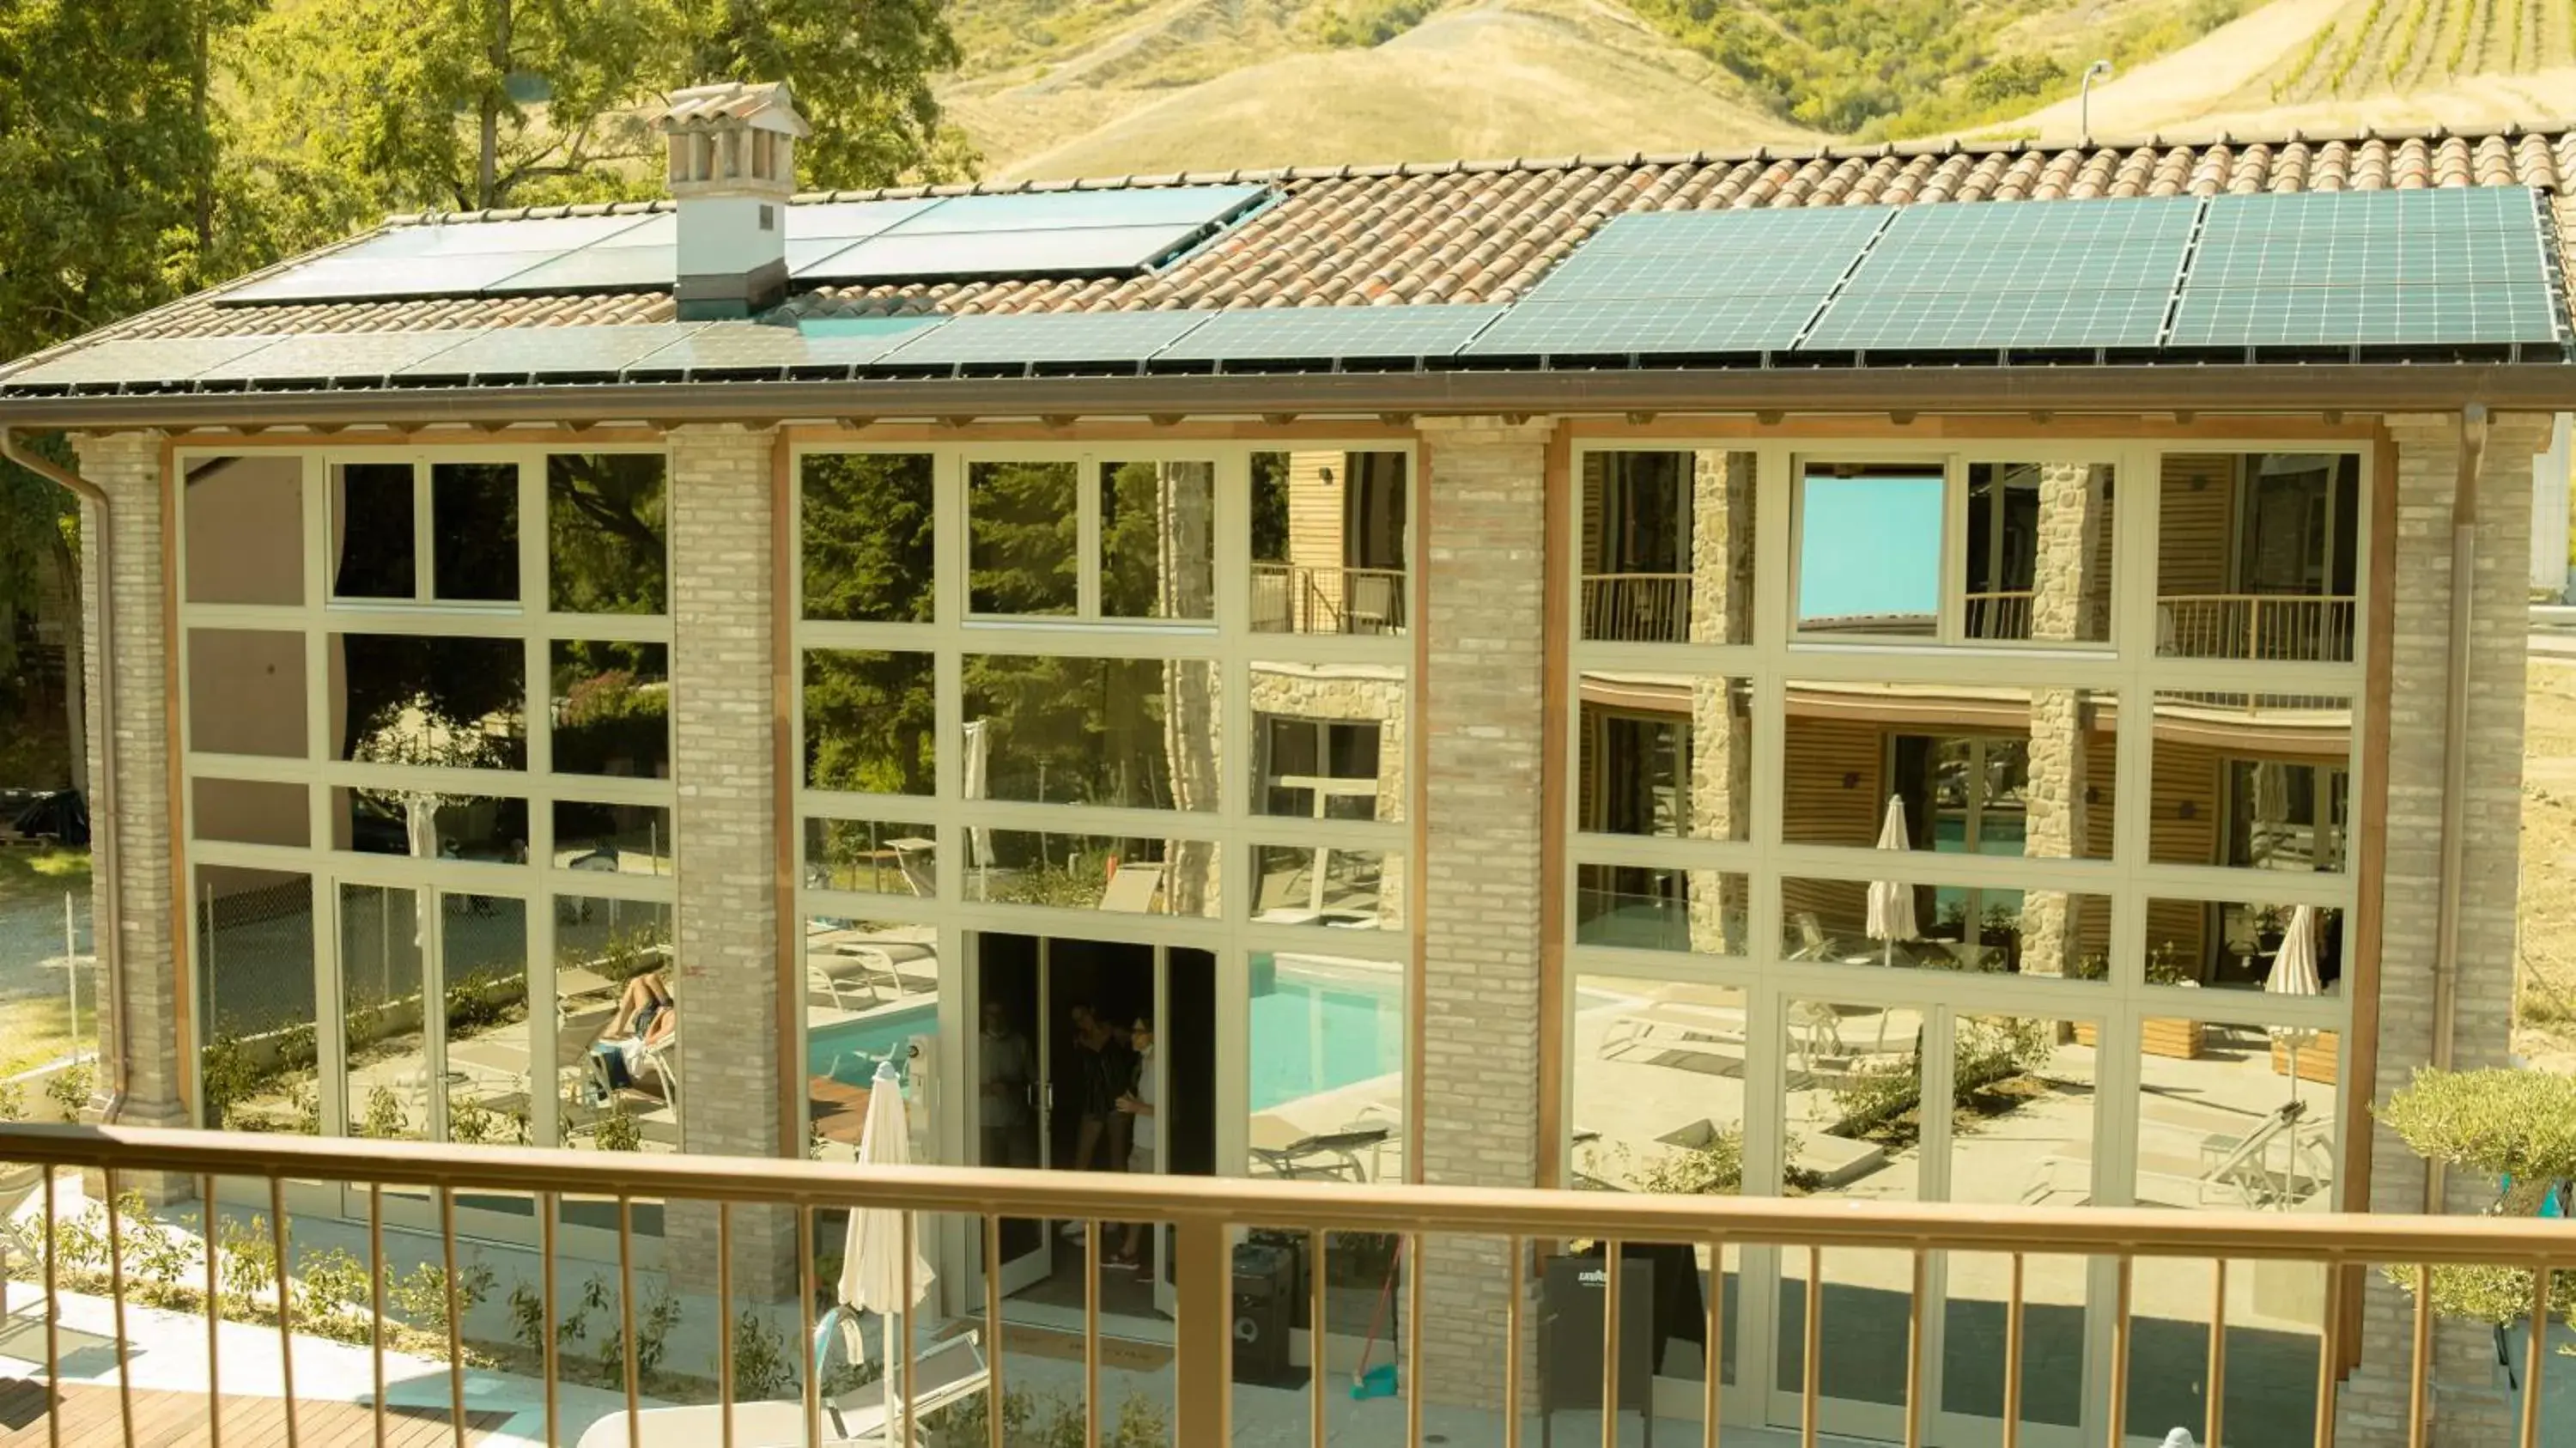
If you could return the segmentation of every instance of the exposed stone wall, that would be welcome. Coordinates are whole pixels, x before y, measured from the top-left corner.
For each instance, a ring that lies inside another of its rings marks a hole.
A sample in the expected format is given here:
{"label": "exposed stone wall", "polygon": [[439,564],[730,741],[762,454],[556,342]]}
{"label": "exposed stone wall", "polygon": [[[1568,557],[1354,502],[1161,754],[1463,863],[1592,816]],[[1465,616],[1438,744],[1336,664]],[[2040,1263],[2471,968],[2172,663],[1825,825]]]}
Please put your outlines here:
{"label": "exposed stone wall", "polygon": [[[106,871],[94,875],[92,917],[101,940],[113,928],[123,961],[122,992],[128,1039],[115,1040],[115,1011],[101,1010],[98,1019],[101,1058],[120,1052],[127,1075],[123,1122],[143,1126],[190,1125],[180,1092],[185,1073],[178,1033],[180,1002],[173,910],[179,883],[172,868],[173,806],[168,787],[170,640],[164,632],[162,553],[171,523],[164,510],[160,432],[127,432],[78,439],[79,472],[108,493],[114,509],[112,558],[102,558],[96,507],[83,506],[81,567],[86,578],[112,572],[114,617],[102,620],[100,589],[83,590],[83,680],[90,779],[99,779],[107,747],[115,750],[118,796],[115,820],[93,819],[93,832],[114,831],[122,889],[121,909],[111,907]],[[105,722],[98,713],[103,638],[114,628],[116,719]],[[171,1195],[130,1178],[150,1196]],[[105,1078],[91,1109],[104,1105]]]}
{"label": "exposed stone wall", "polygon": [[[1750,641],[1753,597],[1755,454],[1704,450],[1694,455],[1690,641],[1725,645]],[[1690,758],[1691,838],[1733,841],[1749,837],[1753,749],[1748,701],[1733,681],[1703,676],[1693,679]],[[1742,877],[1695,869],[1687,875],[1692,950],[1702,953],[1731,955],[1742,952],[1749,904]]]}
{"label": "exposed stone wall", "polygon": [[[1539,944],[1542,834],[1545,448],[1549,425],[1441,418],[1421,424],[1428,456],[1424,551],[1429,599],[1424,619],[1431,681],[1418,710],[1428,745],[1427,894],[1421,905],[1429,943],[1422,966],[1422,1119],[1407,1126],[1420,1180],[1445,1185],[1528,1186],[1536,1181],[1543,1144],[1538,1138]],[[1499,1390],[1508,1268],[1499,1239],[1436,1238],[1414,1269],[1424,1273],[1423,1391],[1429,1401],[1491,1404]]]}
{"label": "exposed stone wall", "polygon": [[[2041,465],[2031,632],[2034,641],[2070,641],[2102,637],[2102,620],[2095,616],[2100,590],[2091,576],[2098,565],[2100,536],[2108,522],[2101,471],[2085,463],[2051,463]],[[2025,853],[2036,858],[2080,858],[2088,853],[2090,822],[2086,704],[2083,690],[2033,689],[2029,715]],[[2066,975],[2085,932],[2082,898],[2059,892],[2032,892],[2025,897],[2022,925],[2022,968],[2035,974]]]}
{"label": "exposed stone wall", "polygon": [[[784,799],[774,768],[772,663],[774,590],[780,585],[771,565],[773,433],[725,425],[684,427],[671,434],[669,523],[674,641],[670,672],[676,817],[675,997],[685,1020],[679,1043],[682,1145],[690,1153],[781,1156],[780,1070],[789,1042],[780,1040],[774,818]],[[738,1291],[776,1290],[793,1281],[793,1221],[786,1213],[735,1212]],[[704,1203],[671,1204],[671,1241],[714,1242],[714,1209]],[[696,1290],[712,1289],[716,1265],[711,1251],[675,1254],[675,1271]]]}
{"label": "exposed stone wall", "polygon": [[[2398,451],[2393,657],[2387,835],[2379,977],[2380,1030],[2372,1101],[2383,1105],[2431,1055],[2444,787],[2443,717],[2449,667],[2452,510],[2459,465],[2456,418],[2405,414],[2388,420]],[[2532,456],[2545,441],[2545,419],[2514,417],[2493,422],[2479,474],[2469,685],[2468,764],[2453,1063],[2463,1069],[2505,1066],[2511,1023],[2526,672],[2526,585]],[[2387,1448],[2406,1443],[2412,1304],[2377,1274],[2364,1274],[2362,1358],[2340,1397],[2340,1448]],[[2492,1333],[2480,1326],[2445,1323],[2437,1330],[2434,1444],[2481,1448],[2513,1442],[2511,1403],[2495,1385]],[[2422,1209],[2425,1165],[2384,1127],[2373,1127],[2370,1210],[2393,1213]],[[2445,1211],[2471,1214],[2485,1207],[2493,1186],[2468,1172],[2447,1175]]]}

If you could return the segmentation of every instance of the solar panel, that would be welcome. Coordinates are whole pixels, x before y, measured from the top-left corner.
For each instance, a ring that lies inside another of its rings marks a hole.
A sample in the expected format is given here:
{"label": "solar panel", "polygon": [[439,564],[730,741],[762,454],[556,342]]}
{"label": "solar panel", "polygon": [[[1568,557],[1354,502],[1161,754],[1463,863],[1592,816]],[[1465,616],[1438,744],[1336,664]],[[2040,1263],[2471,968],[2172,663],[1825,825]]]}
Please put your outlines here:
{"label": "solar panel", "polygon": [[1856,244],[1764,252],[1624,251],[1597,255],[1580,250],[1547,276],[1531,295],[1553,301],[1706,297],[1765,292],[1800,292],[1823,296],[1841,279],[1858,253]]}
{"label": "solar panel", "polygon": [[289,338],[204,369],[193,378],[200,384],[223,382],[328,382],[343,379],[382,379],[486,334],[482,328],[462,330],[316,334]]}
{"label": "solar panel", "polygon": [[399,227],[353,246],[225,293],[219,300],[229,303],[353,300],[391,296],[414,297],[476,294],[565,256],[647,225],[653,218],[643,213],[491,222],[463,222]]}
{"label": "solar panel", "polygon": [[1537,299],[1518,304],[1462,350],[1466,356],[1573,356],[1647,354],[1705,354],[1785,350],[1824,303],[1821,296],[1773,294],[1677,301],[1554,302]]}
{"label": "solar panel", "polygon": [[1175,343],[1212,315],[1204,311],[1142,311],[1101,313],[1048,313],[964,316],[926,332],[876,361],[878,365],[901,367],[1140,362]]}
{"label": "solar panel", "polygon": [[2205,242],[2192,267],[2191,286],[2205,288],[2426,285],[2502,282],[2531,276],[2540,260],[2538,233],[2476,232],[2444,235],[2430,230],[2404,232],[2300,230],[2274,237],[2240,232],[2226,239]]}
{"label": "solar panel", "polygon": [[818,369],[845,369],[872,361],[924,330],[948,320],[940,316],[808,320],[801,328],[746,322],[715,322],[627,366],[627,375],[697,375],[727,373],[788,373]]}
{"label": "solar panel", "polygon": [[924,280],[984,276],[1098,275],[1141,270],[1193,240],[1200,228],[1196,224],[1128,227],[967,233],[890,234],[856,242],[840,252],[791,270],[799,280],[814,281]]}
{"label": "solar panel", "polygon": [[2194,198],[2142,198],[2034,203],[2008,202],[1915,205],[1904,208],[1889,225],[1874,252],[1890,246],[1972,248],[2002,246],[2035,249],[2132,245],[2181,244],[2189,239],[2201,207]]}
{"label": "solar panel", "polygon": [[789,205],[784,215],[785,231],[791,245],[799,240],[854,240],[878,234],[902,222],[945,204],[938,197],[858,202],[826,202]]}
{"label": "solar panel", "polygon": [[508,328],[490,331],[396,373],[397,378],[489,378],[535,376],[602,376],[618,374],[631,364],[702,329],[703,323]]}
{"label": "solar panel", "polygon": [[890,230],[900,235],[1156,226],[1202,226],[1222,220],[1267,194],[1267,188],[1259,185],[1221,185],[1215,186],[1149,187],[955,196],[900,222]]}
{"label": "solar panel", "polygon": [[650,212],[613,215],[556,217],[503,221],[434,223],[397,228],[356,248],[382,256],[457,256],[499,254],[560,254],[599,243],[648,224],[654,218]]}
{"label": "solar panel", "polygon": [[1988,248],[1966,249],[1897,246],[1890,237],[1873,249],[1846,287],[1846,294],[1877,292],[1995,292],[2025,289],[2063,289],[2088,286],[2128,289],[2153,287],[2170,290],[2182,270],[2186,248],[2178,242],[2169,245],[2086,248]]}
{"label": "solar panel", "polygon": [[2218,196],[2209,201],[2203,234],[2223,239],[2245,231],[2279,236],[2296,231],[2330,230],[2342,232],[2431,230],[2455,234],[2498,231],[2537,231],[2537,214],[2533,190],[2520,186],[2479,186],[2392,190],[2280,193]]}
{"label": "solar panel", "polygon": [[233,359],[286,339],[275,333],[261,335],[111,340],[87,346],[0,378],[0,387],[60,387],[81,388],[187,381],[206,369],[222,366]]}
{"label": "solar panel", "polygon": [[2171,293],[2169,286],[2138,289],[2064,288],[1952,293],[1897,291],[1845,295],[1834,300],[1803,345],[1803,350],[1840,351],[2031,349],[2079,349],[2157,346]]}
{"label": "solar panel", "polygon": [[1409,305],[1240,309],[1221,312],[1154,357],[1155,361],[1335,360],[1360,357],[1413,358],[1451,355],[1509,309],[1499,305]]}
{"label": "solar panel", "polygon": [[2561,338],[2557,305],[2545,283],[2535,280],[2500,284],[2366,287],[2186,288],[2177,311],[2170,343],[2178,347],[2402,345],[2495,345],[2554,342]]}

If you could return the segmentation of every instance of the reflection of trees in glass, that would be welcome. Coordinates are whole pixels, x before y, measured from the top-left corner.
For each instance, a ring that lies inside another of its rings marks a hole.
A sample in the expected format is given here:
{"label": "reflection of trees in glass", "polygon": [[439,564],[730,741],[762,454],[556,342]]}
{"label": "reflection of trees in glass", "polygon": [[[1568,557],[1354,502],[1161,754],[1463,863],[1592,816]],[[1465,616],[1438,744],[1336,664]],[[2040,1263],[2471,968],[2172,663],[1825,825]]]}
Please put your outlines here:
{"label": "reflection of trees in glass", "polygon": [[557,612],[608,614],[660,614],[666,607],[665,459],[659,454],[553,454],[546,460],[550,570],[549,605]]}
{"label": "reflection of trees in glass", "polygon": [[804,670],[805,747],[808,784],[817,789],[920,795],[932,794],[935,728],[933,657],[929,654],[850,650],[808,650]]}
{"label": "reflection of trees in glass", "polygon": [[805,618],[838,621],[925,622],[934,618],[933,465],[929,455],[818,454],[802,459],[802,558]]}
{"label": "reflection of trees in glass", "polygon": [[977,462],[969,465],[968,491],[970,611],[993,614],[1073,614],[1078,606],[1080,574],[1078,464],[1071,462]]}
{"label": "reflection of trees in glass", "polygon": [[518,544],[518,467],[507,463],[438,463],[432,468],[433,596],[444,601],[516,601],[521,597]]}
{"label": "reflection of trees in glass", "polygon": [[1205,462],[1105,464],[1101,492],[1101,613],[1111,617],[1207,619],[1213,617],[1213,466]]}
{"label": "reflection of trees in glass", "polygon": [[[988,798],[1146,808],[1214,809],[1214,763],[1202,771],[1195,761],[1213,755],[1213,665],[1208,662],[972,655],[965,660],[965,718],[990,721]],[[1168,718],[1167,676],[1208,702],[1184,703],[1178,719]]]}
{"label": "reflection of trees in glass", "polygon": [[366,762],[516,769],[525,768],[525,666],[519,641],[419,635],[344,635],[340,636],[345,713],[340,758]]}
{"label": "reflection of trees in glass", "polygon": [[670,753],[667,647],[660,644],[594,641],[556,641],[551,645],[552,765],[557,772],[647,778],[663,777],[669,773]]}
{"label": "reflection of trees in glass", "polygon": [[1289,454],[1277,452],[1256,452],[1251,457],[1251,482],[1250,557],[1257,561],[1286,561],[1289,538]]}

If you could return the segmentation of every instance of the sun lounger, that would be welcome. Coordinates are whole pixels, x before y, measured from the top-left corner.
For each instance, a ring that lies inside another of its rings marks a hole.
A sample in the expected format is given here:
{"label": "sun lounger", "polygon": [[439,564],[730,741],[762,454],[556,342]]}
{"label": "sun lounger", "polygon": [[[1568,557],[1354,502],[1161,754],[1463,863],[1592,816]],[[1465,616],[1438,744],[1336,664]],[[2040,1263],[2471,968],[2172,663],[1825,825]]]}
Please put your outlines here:
{"label": "sun lounger", "polygon": [[1746,1047],[1746,1024],[1742,1009],[1698,1006],[1685,1002],[1656,1001],[1624,1013],[1607,1027],[1598,1054],[1602,1060],[1617,1060],[1633,1050],[1667,1055],[1704,1056],[1733,1066],[1732,1075],[1742,1070]]}
{"label": "sun lounger", "polygon": [[1347,1127],[1341,1131],[1309,1135],[1278,1149],[1250,1148],[1256,1165],[1268,1174],[1284,1180],[1309,1179],[1337,1179],[1362,1184],[1370,1178],[1359,1158],[1359,1152],[1380,1147],[1394,1134],[1388,1125],[1374,1123]]}
{"label": "sun lounger", "polygon": [[[643,1410],[634,1416],[632,1437],[626,1412],[615,1412],[590,1425],[578,1440],[578,1448],[625,1448],[631,1441],[645,1448],[702,1448],[721,1441],[725,1415],[720,1404]],[[976,1334],[969,1332],[936,1345],[916,1356],[913,1369],[913,1416],[925,1442],[930,1417],[985,1390],[991,1377]],[[825,1401],[820,1407],[821,1448],[891,1448],[902,1441],[902,1400],[889,1418],[886,1389],[880,1381]],[[737,1403],[732,1410],[732,1439],[738,1448],[802,1448],[806,1441],[803,1404],[793,1401]]]}
{"label": "sun lounger", "polygon": [[1164,870],[1160,864],[1130,863],[1119,865],[1110,877],[1098,908],[1104,911],[1131,913],[1155,913],[1163,882]]}

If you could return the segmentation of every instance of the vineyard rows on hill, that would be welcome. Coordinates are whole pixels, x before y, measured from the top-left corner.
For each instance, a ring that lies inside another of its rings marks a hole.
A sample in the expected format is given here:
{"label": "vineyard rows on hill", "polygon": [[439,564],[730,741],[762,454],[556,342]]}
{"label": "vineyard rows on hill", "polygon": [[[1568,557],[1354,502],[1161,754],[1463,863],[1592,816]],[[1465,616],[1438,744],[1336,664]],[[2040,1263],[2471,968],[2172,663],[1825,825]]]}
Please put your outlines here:
{"label": "vineyard rows on hill", "polygon": [[2291,103],[2422,90],[2465,75],[2522,73],[2576,63],[2576,0],[2352,0],[2270,76],[2270,91],[2275,103]]}

